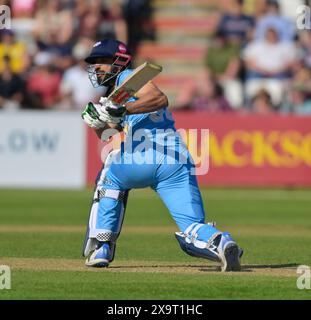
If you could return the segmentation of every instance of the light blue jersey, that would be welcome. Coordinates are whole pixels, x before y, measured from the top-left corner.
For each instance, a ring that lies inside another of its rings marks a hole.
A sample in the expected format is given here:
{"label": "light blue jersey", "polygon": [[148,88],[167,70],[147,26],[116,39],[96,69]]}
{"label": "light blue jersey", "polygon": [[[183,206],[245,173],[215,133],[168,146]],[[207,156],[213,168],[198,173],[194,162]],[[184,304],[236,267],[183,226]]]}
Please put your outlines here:
{"label": "light blue jersey", "polygon": [[[186,163],[192,160],[189,154],[186,146],[175,128],[173,117],[167,106],[157,111],[148,113],[129,115],[125,116],[123,123],[123,128],[126,135],[125,143],[121,145],[121,150],[131,154],[131,159],[134,158],[134,162],[140,162],[143,160],[137,160],[143,156],[145,163],[156,165],[164,162],[172,164],[178,162],[182,162]],[[119,86],[133,71],[132,69],[128,69],[122,72],[121,72],[117,79],[117,85]],[[127,101],[129,102],[137,100],[136,98],[131,98]]]}

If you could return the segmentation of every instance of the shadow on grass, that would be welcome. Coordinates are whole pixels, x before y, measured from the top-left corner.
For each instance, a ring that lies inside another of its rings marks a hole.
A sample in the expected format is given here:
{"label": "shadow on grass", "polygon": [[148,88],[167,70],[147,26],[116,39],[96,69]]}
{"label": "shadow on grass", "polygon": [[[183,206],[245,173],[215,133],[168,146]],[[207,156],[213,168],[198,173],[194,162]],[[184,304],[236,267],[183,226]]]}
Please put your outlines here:
{"label": "shadow on grass", "polygon": [[302,264],[294,263],[289,263],[287,264],[271,264],[253,265],[242,265],[242,271],[245,272],[250,272],[254,271],[251,269],[294,269],[301,265]]}
{"label": "shadow on grass", "polygon": [[[155,271],[163,271],[171,269],[172,270],[177,270],[181,271],[183,270],[186,272],[220,272],[220,266],[214,265],[206,265],[208,266],[200,265],[176,264],[168,265],[170,264],[154,264],[150,265],[138,264],[133,265],[119,265],[110,266],[109,269],[137,269],[148,270],[152,269]],[[259,265],[253,264],[248,264],[242,265],[242,272],[254,272],[261,269],[264,270],[292,270],[298,267],[301,264],[295,263],[289,263],[285,264],[263,264]]]}
{"label": "shadow on grass", "polygon": [[[203,265],[191,265],[177,264],[171,265],[167,264],[161,265],[162,264],[156,265],[157,264],[152,265],[148,265],[138,264],[136,265],[117,265],[109,266],[109,269],[113,269],[132,268],[160,268],[158,269],[165,268],[192,268],[196,269],[200,268],[204,268],[206,267]],[[213,266],[206,266],[208,268],[216,268]]]}

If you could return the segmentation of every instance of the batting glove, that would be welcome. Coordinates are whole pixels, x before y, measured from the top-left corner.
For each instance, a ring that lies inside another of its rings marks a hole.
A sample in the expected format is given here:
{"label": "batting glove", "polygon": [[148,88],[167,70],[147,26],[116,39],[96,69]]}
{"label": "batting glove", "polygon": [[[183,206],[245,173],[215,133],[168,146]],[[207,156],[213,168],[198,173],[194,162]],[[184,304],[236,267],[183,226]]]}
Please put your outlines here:
{"label": "batting glove", "polygon": [[119,118],[118,117],[122,118],[125,116],[126,112],[127,111],[125,106],[123,105],[115,104],[106,97],[101,97],[99,101],[105,108],[105,109],[109,114],[110,116]]}
{"label": "batting glove", "polygon": [[95,105],[91,102],[89,102],[86,106],[84,110],[81,115],[85,123],[90,127],[95,129],[104,128],[106,124],[106,122],[99,119],[99,109],[98,105]]}
{"label": "batting glove", "polygon": [[99,104],[94,104],[91,102],[89,102],[82,113],[82,118],[84,121],[89,127],[97,129],[105,127],[107,123],[111,123],[118,124],[122,121],[122,118],[118,117],[114,117],[110,115],[109,114],[103,106]]}

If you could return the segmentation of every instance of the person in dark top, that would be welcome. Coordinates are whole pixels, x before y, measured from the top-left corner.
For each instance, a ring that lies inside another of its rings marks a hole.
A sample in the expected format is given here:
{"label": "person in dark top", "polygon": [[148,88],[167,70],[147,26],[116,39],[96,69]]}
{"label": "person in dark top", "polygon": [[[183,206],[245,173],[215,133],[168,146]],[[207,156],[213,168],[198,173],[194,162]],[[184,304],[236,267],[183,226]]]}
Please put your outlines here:
{"label": "person in dark top", "polygon": [[4,69],[0,75],[0,109],[13,107],[16,108],[20,107],[20,105],[23,99],[24,84],[22,78],[18,75],[12,72],[9,63],[9,57],[5,57]]}
{"label": "person in dark top", "polygon": [[142,40],[147,39],[152,41],[155,40],[156,36],[155,28],[153,20],[153,8],[150,0],[130,0],[124,1],[123,8],[123,17],[125,20],[127,25],[127,29],[128,47],[131,52],[134,57],[139,45]]}
{"label": "person in dark top", "polygon": [[234,43],[238,43],[242,45],[249,39],[255,25],[255,21],[253,17],[243,14],[243,10],[244,0],[234,0],[232,4],[228,7],[228,11],[225,12],[220,19],[217,29],[217,33],[222,33],[230,42]]}

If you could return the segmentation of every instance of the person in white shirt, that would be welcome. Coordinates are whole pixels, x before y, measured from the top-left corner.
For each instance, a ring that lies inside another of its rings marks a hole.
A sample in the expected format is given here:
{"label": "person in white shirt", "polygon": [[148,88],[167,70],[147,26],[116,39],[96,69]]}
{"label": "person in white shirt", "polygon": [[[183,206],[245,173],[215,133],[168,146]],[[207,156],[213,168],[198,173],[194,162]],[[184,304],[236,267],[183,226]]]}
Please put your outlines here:
{"label": "person in white shirt", "polygon": [[247,45],[243,53],[243,57],[246,68],[246,84],[245,91],[247,98],[252,98],[260,89],[266,89],[271,95],[274,103],[277,104],[281,103],[283,94],[283,87],[286,81],[290,79],[292,70],[297,60],[296,48],[293,42],[287,41],[280,41],[277,30],[269,27],[263,40],[256,40]]}
{"label": "person in white shirt", "polygon": [[94,101],[98,100],[103,94],[103,88],[94,88],[91,84],[89,80],[88,76],[86,72],[86,65],[84,59],[88,52],[88,48],[82,43],[78,43],[73,50],[73,55],[76,61],[76,64],[72,66],[72,67],[65,71],[61,84],[61,90],[62,98],[61,109],[69,109],[82,110],[86,104],[90,101]]}

